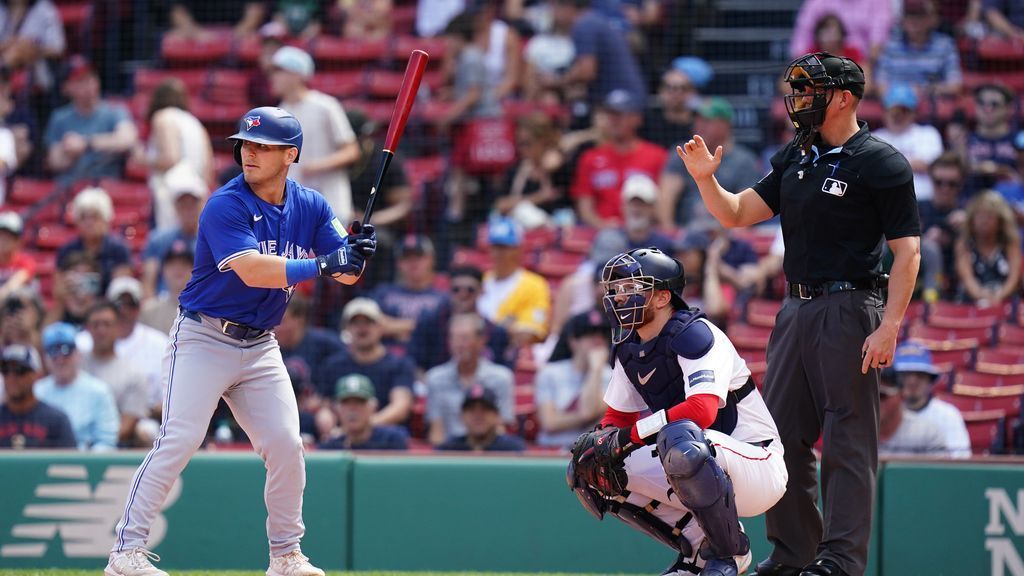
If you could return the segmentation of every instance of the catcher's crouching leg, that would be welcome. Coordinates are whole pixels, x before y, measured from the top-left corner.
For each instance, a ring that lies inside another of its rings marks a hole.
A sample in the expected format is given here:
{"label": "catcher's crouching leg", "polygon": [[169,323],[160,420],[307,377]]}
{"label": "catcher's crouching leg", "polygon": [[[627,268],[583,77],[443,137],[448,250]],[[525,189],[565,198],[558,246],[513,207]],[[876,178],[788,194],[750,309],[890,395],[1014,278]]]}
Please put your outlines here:
{"label": "catcher's crouching leg", "polygon": [[[666,425],[657,435],[657,449],[670,485],[682,503],[691,510],[705,533],[710,558],[705,570],[714,566],[720,572],[708,571],[709,574],[736,574],[736,568],[733,562],[731,569],[727,566],[735,556],[742,556],[749,551],[749,540],[742,530],[738,519],[732,482],[715,459],[710,445],[705,439],[703,431],[690,420],[680,420]],[[722,562],[711,562],[712,557]]]}

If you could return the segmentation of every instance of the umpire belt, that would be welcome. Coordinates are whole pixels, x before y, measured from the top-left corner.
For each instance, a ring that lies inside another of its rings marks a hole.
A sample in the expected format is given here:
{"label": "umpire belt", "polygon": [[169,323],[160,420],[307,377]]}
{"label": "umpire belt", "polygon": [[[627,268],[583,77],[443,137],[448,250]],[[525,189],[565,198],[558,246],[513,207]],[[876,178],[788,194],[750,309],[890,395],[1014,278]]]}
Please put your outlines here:
{"label": "umpire belt", "polygon": [[[218,318],[210,318],[220,323],[221,327],[221,332],[225,335],[237,340],[249,340],[258,338],[268,333],[269,331],[227,320]],[[198,312],[187,310],[181,307],[181,313],[186,318],[201,323],[202,319]]]}
{"label": "umpire belt", "polygon": [[877,280],[864,280],[860,281],[830,281],[817,284],[788,283],[788,292],[791,297],[808,300],[822,296],[846,291],[869,290],[873,290],[877,289],[881,286]]}

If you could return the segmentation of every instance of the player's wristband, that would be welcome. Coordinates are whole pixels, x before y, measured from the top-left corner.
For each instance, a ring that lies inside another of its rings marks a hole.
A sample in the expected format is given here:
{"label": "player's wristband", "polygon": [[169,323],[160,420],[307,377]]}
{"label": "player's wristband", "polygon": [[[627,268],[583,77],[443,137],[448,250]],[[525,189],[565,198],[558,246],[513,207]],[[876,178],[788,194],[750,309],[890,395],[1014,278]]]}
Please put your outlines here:
{"label": "player's wristband", "polygon": [[288,259],[285,264],[286,280],[289,286],[291,286],[303,281],[319,276],[319,267],[316,259]]}

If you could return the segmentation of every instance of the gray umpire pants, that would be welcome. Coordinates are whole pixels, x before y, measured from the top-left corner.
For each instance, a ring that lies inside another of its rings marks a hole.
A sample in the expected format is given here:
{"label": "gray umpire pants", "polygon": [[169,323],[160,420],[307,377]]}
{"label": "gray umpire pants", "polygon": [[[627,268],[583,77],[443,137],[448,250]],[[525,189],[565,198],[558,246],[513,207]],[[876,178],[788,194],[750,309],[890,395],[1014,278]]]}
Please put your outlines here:
{"label": "gray umpire pants", "polygon": [[[165,396],[160,434],[133,478],[122,518],[115,529],[116,535],[113,552],[148,546],[153,527],[161,528],[160,510],[174,482],[203,441],[219,400],[222,396],[266,465],[265,502],[268,512],[267,529],[271,555],[279,556],[298,549],[303,535],[302,506],[305,477],[303,445],[300,435],[297,402],[273,332],[251,340],[239,341],[224,335],[217,320],[204,316],[197,322],[180,314],[173,326],[163,365]],[[221,514],[231,514],[231,510],[220,510]]]}
{"label": "gray umpire pants", "polygon": [[[764,399],[778,427],[784,447],[789,480],[784,497],[766,514],[767,536],[774,546],[771,558],[786,566],[803,567],[818,558],[831,559],[850,575],[864,574],[871,528],[877,464],[879,411],[878,397],[879,371],[871,368],[866,376],[861,373],[863,342],[880,324],[885,305],[877,291],[859,290],[826,295],[810,300],[788,297],[780,310],[767,350],[767,370],[764,383]],[[820,436],[823,440],[821,460],[821,512],[817,509],[818,491],[816,461],[812,448]]]}

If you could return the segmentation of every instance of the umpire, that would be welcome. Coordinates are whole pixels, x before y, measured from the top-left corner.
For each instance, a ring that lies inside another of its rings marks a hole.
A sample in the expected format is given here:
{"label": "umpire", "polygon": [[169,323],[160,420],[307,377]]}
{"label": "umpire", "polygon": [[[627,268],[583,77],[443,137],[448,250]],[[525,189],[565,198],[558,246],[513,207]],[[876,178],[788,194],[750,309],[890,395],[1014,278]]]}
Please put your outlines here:
{"label": "umpire", "polygon": [[[771,171],[754,186],[735,195],[723,189],[713,175],[723,157],[721,146],[712,155],[699,134],[677,149],[710,212],[726,227],[748,226],[780,214],[785,247],[784,266],[789,295],[780,311],[768,346],[764,398],[777,424],[784,447],[789,480],[785,495],[767,514],[767,534],[774,547],[771,556],[758,565],[757,575],[796,576],[860,575],[864,572],[871,526],[877,459],[879,369],[892,361],[898,332],[918,272],[920,228],[910,165],[892,146],[873,137],[855,114],[865,86],[863,70],[851,59],[815,52],[798,58],[787,69],[785,79],[793,91],[785,96],[786,109],[797,130],[796,138],[771,158]],[[888,283],[888,305],[883,301],[881,263],[883,239],[896,256]],[[823,437],[821,469],[823,519],[816,506],[818,491],[813,444]]]}

